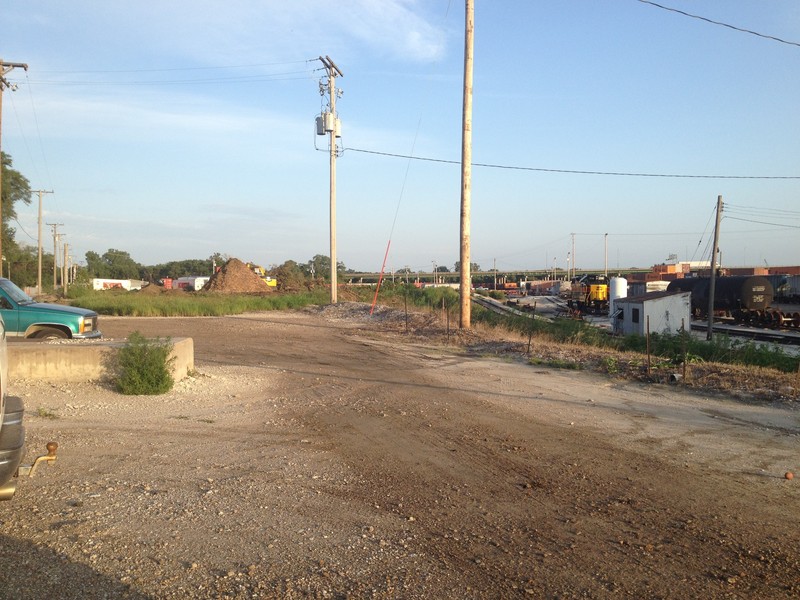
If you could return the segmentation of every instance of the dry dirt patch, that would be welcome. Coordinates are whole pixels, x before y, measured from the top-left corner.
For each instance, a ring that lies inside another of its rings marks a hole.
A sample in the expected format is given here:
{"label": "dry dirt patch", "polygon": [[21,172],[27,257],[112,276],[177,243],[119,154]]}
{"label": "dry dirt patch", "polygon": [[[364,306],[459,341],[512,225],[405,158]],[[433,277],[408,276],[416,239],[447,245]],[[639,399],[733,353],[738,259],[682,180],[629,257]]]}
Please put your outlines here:
{"label": "dry dirt patch", "polygon": [[[7,597],[253,598],[350,597],[396,598],[637,597],[795,597],[799,594],[800,544],[792,529],[799,517],[797,484],[781,478],[786,469],[797,469],[798,414],[791,405],[747,404],[726,397],[691,394],[672,387],[620,381],[602,375],[533,367],[504,353],[488,357],[489,340],[474,332],[469,344],[446,333],[431,315],[413,315],[407,328],[404,313],[382,310],[370,317],[362,304],[311,311],[190,319],[103,319],[104,334],[121,339],[135,329],[147,335],[193,337],[198,373],[164,396],[125,398],[97,385],[53,386],[35,382],[12,382],[12,392],[25,397],[31,455],[52,438],[62,444],[58,462],[22,485],[15,501],[0,506],[0,588]],[[478,356],[465,350],[479,340],[486,345]],[[434,343],[425,333],[435,324]]]}

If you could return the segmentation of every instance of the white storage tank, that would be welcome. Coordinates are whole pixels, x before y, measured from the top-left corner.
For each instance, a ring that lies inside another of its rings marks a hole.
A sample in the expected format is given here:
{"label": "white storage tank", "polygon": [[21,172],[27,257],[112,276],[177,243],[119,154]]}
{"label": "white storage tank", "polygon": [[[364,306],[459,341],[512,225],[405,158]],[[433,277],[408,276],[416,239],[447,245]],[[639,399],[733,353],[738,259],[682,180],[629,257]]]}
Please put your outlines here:
{"label": "white storage tank", "polygon": [[621,277],[611,277],[609,284],[609,315],[611,319],[612,330],[615,329],[614,325],[617,319],[615,303],[616,300],[627,297],[627,289],[628,283],[626,279]]}

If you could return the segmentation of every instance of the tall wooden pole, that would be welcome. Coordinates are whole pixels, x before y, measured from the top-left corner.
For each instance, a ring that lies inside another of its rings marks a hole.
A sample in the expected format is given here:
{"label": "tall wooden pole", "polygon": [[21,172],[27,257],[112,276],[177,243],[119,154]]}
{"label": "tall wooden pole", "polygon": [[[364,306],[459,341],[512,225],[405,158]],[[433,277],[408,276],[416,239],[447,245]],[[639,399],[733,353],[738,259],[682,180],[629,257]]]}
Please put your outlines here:
{"label": "tall wooden pole", "polygon": [[38,194],[39,198],[38,211],[38,267],[37,290],[37,294],[42,294],[42,265],[43,257],[42,234],[42,198],[43,194],[52,194],[54,191],[40,190],[34,190],[34,192]]}
{"label": "tall wooden pole", "polygon": [[[17,86],[10,86],[8,81],[6,80],[5,75],[15,68],[22,68],[27,72],[28,68],[27,64],[21,63],[9,63],[5,62],[0,59],[0,141],[2,138],[2,100],[3,92],[6,87],[12,87],[12,91]],[[0,259],[2,256],[2,230],[3,226],[2,209],[2,145],[0,142]],[[10,256],[9,258],[9,266],[10,264]]]}
{"label": "tall wooden pole", "polygon": [[713,245],[711,253],[710,268],[711,269],[709,287],[708,310],[708,315],[707,340],[711,341],[713,337],[713,327],[716,275],[716,267],[717,255],[719,247],[719,239],[721,215],[723,206],[722,197],[720,194],[717,199],[716,216]]}
{"label": "tall wooden pole", "polygon": [[471,179],[472,145],[472,106],[473,84],[473,64],[474,4],[473,0],[466,0],[463,104],[462,127],[462,176],[461,199],[460,242],[460,298],[461,302],[460,321],[460,328],[468,330],[471,326],[471,247],[470,238],[471,216]]}
{"label": "tall wooden pole", "polygon": [[328,56],[318,58],[323,64],[327,72],[330,107],[329,121],[326,127],[329,133],[330,185],[330,268],[331,290],[330,298],[331,304],[336,304],[338,299],[337,295],[338,281],[336,245],[336,140],[338,132],[336,110],[336,100],[337,94],[335,80],[336,76],[343,76],[342,72]]}

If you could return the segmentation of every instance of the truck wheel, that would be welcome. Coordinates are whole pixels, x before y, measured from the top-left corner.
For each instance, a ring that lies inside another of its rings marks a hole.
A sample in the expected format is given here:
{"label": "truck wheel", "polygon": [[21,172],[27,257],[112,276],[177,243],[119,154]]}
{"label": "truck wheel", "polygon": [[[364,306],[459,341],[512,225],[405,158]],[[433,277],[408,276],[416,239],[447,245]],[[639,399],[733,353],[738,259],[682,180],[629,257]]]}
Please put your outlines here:
{"label": "truck wheel", "polygon": [[64,331],[57,329],[51,328],[47,328],[49,329],[44,329],[38,332],[35,336],[38,339],[44,340],[57,339],[67,339],[67,335]]}

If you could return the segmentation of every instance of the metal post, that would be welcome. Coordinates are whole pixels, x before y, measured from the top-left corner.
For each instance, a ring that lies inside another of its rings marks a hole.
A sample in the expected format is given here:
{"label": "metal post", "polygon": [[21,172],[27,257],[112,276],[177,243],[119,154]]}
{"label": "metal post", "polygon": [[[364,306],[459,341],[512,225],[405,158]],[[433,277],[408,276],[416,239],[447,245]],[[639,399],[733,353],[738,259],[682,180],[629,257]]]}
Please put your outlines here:
{"label": "metal post", "polygon": [[713,246],[711,251],[709,292],[708,311],[707,341],[711,341],[713,337],[713,324],[715,295],[716,275],[716,259],[719,247],[719,239],[721,215],[723,207],[722,197],[720,194],[717,200],[716,217]]}
{"label": "metal post", "polygon": [[460,299],[461,303],[460,320],[460,328],[468,330],[471,326],[471,246],[470,239],[471,217],[471,180],[473,72],[474,0],[466,0],[464,71],[463,105],[462,120],[462,169],[460,237]]}

